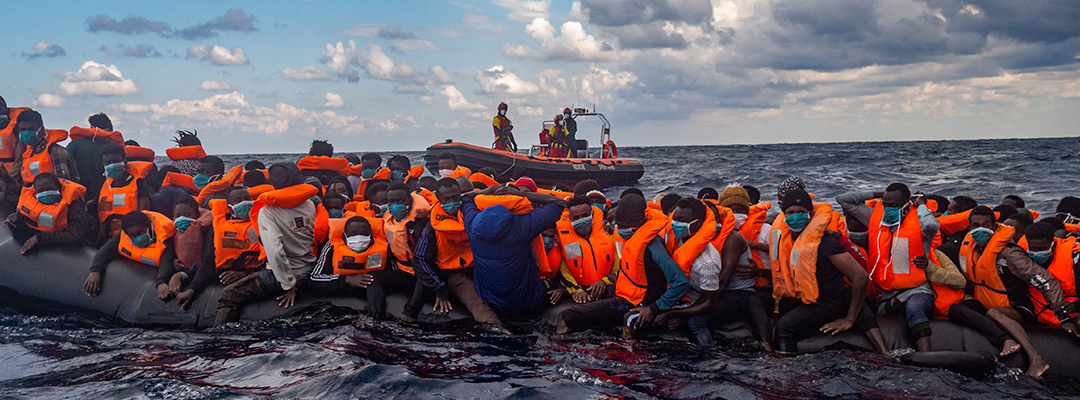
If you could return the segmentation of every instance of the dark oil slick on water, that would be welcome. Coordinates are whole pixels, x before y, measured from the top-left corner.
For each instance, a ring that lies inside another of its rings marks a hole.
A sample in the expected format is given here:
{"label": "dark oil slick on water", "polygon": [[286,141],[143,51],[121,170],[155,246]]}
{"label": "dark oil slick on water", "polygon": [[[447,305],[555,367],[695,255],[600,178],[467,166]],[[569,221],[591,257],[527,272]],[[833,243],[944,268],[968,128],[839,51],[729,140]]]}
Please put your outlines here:
{"label": "dark oil slick on water", "polygon": [[[207,330],[148,329],[121,326],[4,295],[0,301],[0,397],[224,399],[233,398],[749,398],[1066,398],[1080,393],[1080,382],[1052,376],[1035,380],[1003,367],[993,378],[977,381],[950,372],[903,366],[884,356],[844,348],[786,359],[764,354],[753,340],[727,340],[707,352],[683,342],[622,341],[614,331],[577,333],[564,338],[552,337],[550,328],[528,320],[508,323],[515,336],[503,337],[477,332],[469,321],[436,327],[410,327],[387,324],[354,328],[353,311],[321,307],[290,318]],[[810,144],[642,148],[622,149],[623,155],[641,159],[647,166],[646,176],[637,184],[649,195],[664,191],[692,195],[702,186],[722,187],[732,182],[757,185],[768,201],[776,183],[793,174],[803,177],[811,190],[826,200],[849,189],[879,189],[892,180],[906,182],[914,189],[951,196],[965,194],[992,205],[1009,193],[1022,195],[1034,210],[1048,213],[1062,196],[1080,194],[1075,168],[1080,159],[1080,139],[1038,139],[954,142]],[[298,158],[294,155],[259,155],[265,163]],[[244,162],[253,156],[228,156],[226,163]],[[421,152],[410,152],[415,164],[423,157]],[[604,191],[613,196],[624,187],[612,187]]]}

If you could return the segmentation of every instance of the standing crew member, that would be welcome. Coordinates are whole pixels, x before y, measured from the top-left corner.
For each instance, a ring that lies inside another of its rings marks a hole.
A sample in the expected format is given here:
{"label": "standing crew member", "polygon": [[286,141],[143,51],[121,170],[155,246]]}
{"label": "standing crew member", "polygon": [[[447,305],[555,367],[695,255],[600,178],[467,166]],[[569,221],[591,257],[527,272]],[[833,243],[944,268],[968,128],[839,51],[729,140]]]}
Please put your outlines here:
{"label": "standing crew member", "polygon": [[505,117],[508,108],[507,104],[503,102],[498,105],[498,113],[493,120],[493,127],[495,139],[493,145],[493,149],[511,152],[517,152],[518,148],[512,132],[513,126],[509,118]]}
{"label": "standing crew member", "polygon": [[554,124],[549,130],[548,139],[549,137],[549,147],[548,156],[552,158],[562,158],[571,157],[570,150],[570,143],[568,138],[564,120],[562,114],[555,116]]}
{"label": "standing crew member", "polygon": [[575,118],[572,117],[572,110],[569,108],[564,108],[562,115],[566,130],[566,134],[569,146],[569,158],[579,158],[578,152],[576,136],[577,127]]}

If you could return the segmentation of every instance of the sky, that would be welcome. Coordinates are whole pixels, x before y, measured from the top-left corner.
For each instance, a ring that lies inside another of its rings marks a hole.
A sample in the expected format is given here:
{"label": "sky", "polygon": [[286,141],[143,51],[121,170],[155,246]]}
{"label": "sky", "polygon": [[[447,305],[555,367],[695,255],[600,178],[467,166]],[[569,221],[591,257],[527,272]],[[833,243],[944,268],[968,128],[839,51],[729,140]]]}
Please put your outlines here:
{"label": "sky", "polygon": [[[88,115],[105,111],[125,137],[163,153],[176,130],[196,130],[210,153],[304,153],[312,139],[328,139],[341,152],[420,150],[447,138],[487,146],[493,140],[491,121],[500,102],[507,102],[519,146],[536,142],[543,123],[568,106],[596,109],[610,119],[612,137],[620,147],[645,146],[1047,137],[1076,136],[1080,120],[1080,1],[944,0],[558,0],[354,1],[309,0],[156,2],[121,0],[105,2],[44,0],[20,5],[18,18],[7,18],[0,60],[0,93],[11,107],[28,106],[40,111],[48,128],[85,127]],[[599,128],[594,121],[580,121],[578,137],[597,147]]]}

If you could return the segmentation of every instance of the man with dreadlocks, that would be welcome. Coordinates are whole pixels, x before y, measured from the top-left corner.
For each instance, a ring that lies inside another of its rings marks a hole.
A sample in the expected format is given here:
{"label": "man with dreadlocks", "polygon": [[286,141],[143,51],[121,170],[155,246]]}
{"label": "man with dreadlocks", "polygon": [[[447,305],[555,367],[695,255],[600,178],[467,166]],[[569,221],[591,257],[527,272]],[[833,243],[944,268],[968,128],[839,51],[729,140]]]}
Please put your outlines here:
{"label": "man with dreadlocks", "polygon": [[178,130],[173,140],[177,145],[177,147],[167,149],[166,152],[169,158],[173,161],[173,165],[182,173],[186,175],[193,176],[197,175],[199,167],[199,160],[207,155],[201,146],[201,142],[197,135],[197,130],[190,131]]}

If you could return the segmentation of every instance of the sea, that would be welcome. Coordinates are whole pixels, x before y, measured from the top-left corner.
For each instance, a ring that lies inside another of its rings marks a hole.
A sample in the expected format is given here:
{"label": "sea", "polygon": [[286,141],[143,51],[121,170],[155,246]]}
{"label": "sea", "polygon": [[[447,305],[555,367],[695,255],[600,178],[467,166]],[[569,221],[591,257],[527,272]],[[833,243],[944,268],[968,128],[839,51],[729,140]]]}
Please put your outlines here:
{"label": "sea", "polygon": [[[843,348],[785,358],[765,353],[753,339],[726,339],[714,348],[701,348],[683,341],[622,340],[616,329],[583,332],[556,338],[549,326],[528,320],[508,322],[512,336],[488,334],[466,321],[439,326],[404,326],[393,323],[355,325],[356,312],[324,305],[290,317],[207,329],[182,329],[135,327],[22,299],[4,298],[0,303],[0,398],[96,399],[103,398],[222,399],[244,398],[409,399],[537,398],[541,399],[886,398],[1068,398],[1080,394],[1080,381],[1052,374],[1038,380],[1001,365],[991,378],[977,380],[942,370],[905,366],[889,356]],[[704,187],[722,188],[734,184],[758,186],[764,200],[775,200],[775,185],[792,175],[801,177],[820,202],[851,190],[882,190],[891,182],[904,182],[914,191],[952,196],[965,195],[992,206],[1011,193],[1025,198],[1028,208],[1051,216],[1061,197],[1080,195],[1076,165],[1080,162],[1080,138],[1049,139],[695,146],[620,148],[621,156],[641,159],[646,169],[642,180],[603,189],[610,199],[632,185],[650,197],[663,192],[691,196]],[[223,155],[228,166],[256,159],[267,163],[298,160],[302,154]],[[400,153],[421,164],[423,151],[380,153],[383,157]]]}

